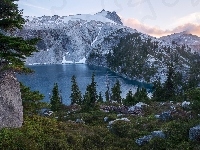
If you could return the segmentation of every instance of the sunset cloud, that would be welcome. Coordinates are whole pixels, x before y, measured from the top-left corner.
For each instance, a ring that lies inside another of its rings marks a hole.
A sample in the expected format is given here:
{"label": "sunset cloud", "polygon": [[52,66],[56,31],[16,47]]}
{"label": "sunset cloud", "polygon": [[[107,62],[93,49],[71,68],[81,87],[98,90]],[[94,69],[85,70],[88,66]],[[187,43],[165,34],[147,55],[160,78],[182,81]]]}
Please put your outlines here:
{"label": "sunset cloud", "polygon": [[158,27],[154,26],[150,26],[145,24],[143,24],[136,19],[132,18],[130,19],[122,19],[123,22],[125,26],[127,26],[136,29],[141,32],[144,33],[146,33],[152,36],[159,37],[167,35],[184,31],[188,31],[187,32],[195,35],[200,36],[200,24],[196,23],[189,23],[185,22],[186,17],[185,19],[181,18],[179,23],[183,23],[182,25],[178,25],[178,22],[176,27],[171,29],[162,29]]}

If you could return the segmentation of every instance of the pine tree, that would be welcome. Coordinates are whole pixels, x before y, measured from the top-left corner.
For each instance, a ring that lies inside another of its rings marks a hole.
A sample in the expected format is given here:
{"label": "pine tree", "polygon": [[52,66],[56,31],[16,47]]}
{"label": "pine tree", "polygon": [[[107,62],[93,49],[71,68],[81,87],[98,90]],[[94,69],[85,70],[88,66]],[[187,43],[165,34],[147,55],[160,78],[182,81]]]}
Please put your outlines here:
{"label": "pine tree", "polygon": [[125,100],[124,98],[123,104],[127,106],[135,105],[136,103],[135,98],[131,90],[127,93]]}
{"label": "pine tree", "polygon": [[165,90],[163,97],[165,100],[169,100],[173,98],[175,96],[175,92],[174,77],[175,73],[173,63],[170,63],[168,66],[167,80],[165,81],[164,88],[164,92]]}
{"label": "pine tree", "polygon": [[54,83],[54,86],[52,91],[52,95],[50,99],[51,109],[53,111],[59,111],[62,105],[62,99],[59,92],[58,85],[57,83]]}
{"label": "pine tree", "polygon": [[135,102],[148,102],[149,101],[149,97],[148,97],[146,89],[142,87],[141,89],[138,85],[138,87],[136,93],[134,94]]}
{"label": "pine tree", "polygon": [[83,104],[88,106],[88,108],[91,108],[95,106],[95,102],[97,102],[98,98],[96,87],[97,86],[95,80],[95,75],[93,72],[92,79],[91,84],[90,84],[87,86],[85,94],[83,100]]}
{"label": "pine tree", "polygon": [[22,100],[23,108],[23,113],[26,115],[37,115],[42,108],[46,108],[48,106],[47,103],[43,102],[42,101],[44,97],[44,95],[40,94],[39,91],[31,91],[30,88],[25,86],[21,83],[20,84],[20,88]]}
{"label": "pine tree", "polygon": [[105,93],[106,102],[110,102],[110,98],[109,89],[107,89]]}
{"label": "pine tree", "polygon": [[163,87],[160,81],[160,77],[158,80],[153,83],[153,100],[158,101],[165,101],[165,99],[163,99],[164,91]]}
{"label": "pine tree", "polygon": [[81,105],[82,101],[81,91],[80,91],[76,81],[76,77],[73,75],[71,79],[72,86],[71,87],[71,97],[70,95],[71,100],[71,104],[76,104],[74,103]]}
{"label": "pine tree", "polygon": [[37,43],[38,39],[34,39],[24,40],[23,38],[19,37],[12,37],[11,35],[14,30],[22,28],[25,21],[22,17],[22,10],[18,10],[18,5],[13,2],[17,1],[18,0],[1,0],[0,5],[0,46],[1,50],[0,51],[0,70],[3,71],[8,70],[18,72],[30,72],[30,68],[29,70],[24,64],[24,59],[32,54],[32,53],[37,51],[35,44]]}
{"label": "pine tree", "polygon": [[99,92],[98,98],[98,102],[101,103],[103,102],[103,98],[101,92]]}
{"label": "pine tree", "polygon": [[112,92],[112,96],[111,97],[113,101],[117,101],[120,105],[121,103],[121,99],[122,101],[121,94],[122,93],[120,87],[121,86],[119,81],[118,79],[114,85],[111,90]]}

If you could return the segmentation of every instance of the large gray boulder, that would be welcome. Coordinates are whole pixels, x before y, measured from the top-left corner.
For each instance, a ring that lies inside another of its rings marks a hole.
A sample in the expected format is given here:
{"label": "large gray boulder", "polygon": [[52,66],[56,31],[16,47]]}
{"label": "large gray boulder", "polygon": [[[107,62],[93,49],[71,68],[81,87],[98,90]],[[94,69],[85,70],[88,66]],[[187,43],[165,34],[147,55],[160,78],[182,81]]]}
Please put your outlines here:
{"label": "large gray boulder", "polygon": [[193,141],[199,141],[200,139],[200,125],[190,128],[189,133],[189,139]]}
{"label": "large gray boulder", "polygon": [[20,89],[20,85],[16,78],[14,77],[13,73],[4,72],[3,74],[1,71],[0,76],[0,129],[5,127],[9,127],[14,128],[21,127],[23,122],[23,109],[21,95]]}

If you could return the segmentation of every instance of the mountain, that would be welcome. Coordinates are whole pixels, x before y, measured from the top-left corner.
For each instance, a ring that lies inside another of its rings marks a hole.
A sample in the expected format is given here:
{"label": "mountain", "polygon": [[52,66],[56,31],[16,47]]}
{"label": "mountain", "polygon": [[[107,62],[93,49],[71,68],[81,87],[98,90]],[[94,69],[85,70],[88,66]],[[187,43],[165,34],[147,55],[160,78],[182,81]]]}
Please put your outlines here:
{"label": "mountain", "polygon": [[40,37],[41,41],[37,43],[37,47],[40,51],[34,54],[33,56],[26,59],[26,64],[50,64],[73,63],[87,63],[89,64],[107,67],[121,75],[131,79],[136,79],[142,81],[151,82],[157,80],[160,76],[162,82],[166,80],[167,68],[170,61],[176,61],[176,71],[179,72],[184,73],[184,76],[187,76],[186,72],[191,66],[195,56],[192,52],[193,50],[189,47],[180,43],[180,44],[175,43],[164,37],[159,39],[139,32],[123,25],[119,16],[114,12],[102,10],[102,11],[93,15],[89,14],[80,14],[68,16],[63,16],[61,17],[56,15],[52,16],[32,17],[26,17],[27,21],[22,30],[18,30],[15,34],[16,36],[20,36],[26,39],[36,37]]}
{"label": "mountain", "polygon": [[159,38],[159,39],[169,43],[175,43],[179,45],[188,45],[191,49],[194,53],[194,51],[199,52],[200,52],[200,37],[199,37],[195,35],[193,35],[185,31],[183,31],[183,32],[171,34],[171,35],[164,36]]}

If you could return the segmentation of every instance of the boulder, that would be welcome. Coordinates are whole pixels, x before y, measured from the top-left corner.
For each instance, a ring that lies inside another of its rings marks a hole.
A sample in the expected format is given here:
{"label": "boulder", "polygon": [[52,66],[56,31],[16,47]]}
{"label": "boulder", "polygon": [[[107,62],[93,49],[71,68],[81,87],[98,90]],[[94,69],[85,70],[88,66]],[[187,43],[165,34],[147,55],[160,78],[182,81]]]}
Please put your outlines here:
{"label": "boulder", "polygon": [[200,125],[190,128],[189,133],[189,139],[193,141],[200,141]]}
{"label": "boulder", "polygon": [[76,119],[76,123],[80,123],[84,124],[85,122],[81,119]]}
{"label": "boulder", "polygon": [[147,135],[137,139],[135,142],[140,146],[141,146],[148,143],[150,140],[156,137],[161,138],[165,138],[165,135],[163,131],[154,131],[150,133],[152,134],[151,135]]}
{"label": "boulder", "polygon": [[111,126],[114,122],[119,121],[124,121],[129,122],[131,121],[127,118],[119,118],[121,119],[117,119],[109,122],[109,126]]}
{"label": "boulder", "polygon": [[152,132],[151,133],[151,134],[153,138],[156,137],[161,138],[165,138],[165,135],[163,131],[154,131]]}
{"label": "boulder", "polygon": [[183,103],[181,104],[183,108],[188,108],[189,110],[190,106],[190,102],[184,101],[185,102],[181,102]]}
{"label": "boulder", "polygon": [[14,74],[12,73],[5,72],[0,74],[0,129],[5,127],[9,127],[14,128],[21,127],[23,122],[23,109],[21,95],[20,88],[20,84],[14,76]]}
{"label": "boulder", "polygon": [[141,146],[148,143],[153,137],[151,136],[153,135],[146,135],[146,136],[139,138],[135,141],[139,146]]}
{"label": "boulder", "polygon": [[104,117],[104,122],[107,122],[109,118],[108,117]]}
{"label": "boulder", "polygon": [[164,113],[163,111],[161,115],[159,115],[159,119],[163,121],[165,121],[169,119],[171,119],[172,115],[171,117],[171,111],[165,111]]}

